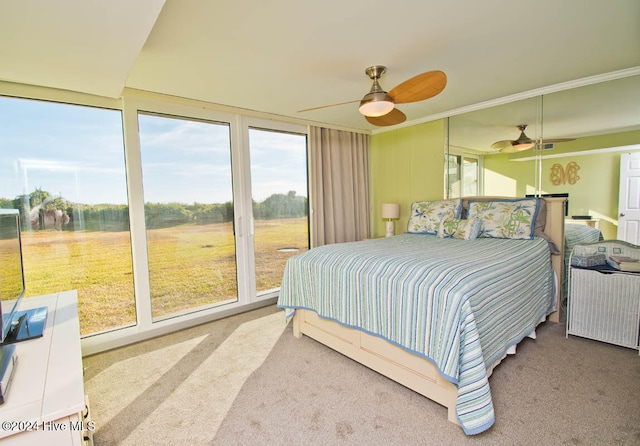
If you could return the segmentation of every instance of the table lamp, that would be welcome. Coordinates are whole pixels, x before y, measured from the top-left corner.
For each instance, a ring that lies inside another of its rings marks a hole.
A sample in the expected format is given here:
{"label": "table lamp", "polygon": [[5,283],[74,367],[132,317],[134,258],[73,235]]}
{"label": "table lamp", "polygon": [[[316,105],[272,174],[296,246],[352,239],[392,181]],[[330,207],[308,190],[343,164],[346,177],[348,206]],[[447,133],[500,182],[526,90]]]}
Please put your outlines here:
{"label": "table lamp", "polygon": [[393,219],[399,218],[399,204],[394,204],[386,203],[382,205],[382,217],[387,219],[386,226],[386,237],[394,236],[395,232]]}

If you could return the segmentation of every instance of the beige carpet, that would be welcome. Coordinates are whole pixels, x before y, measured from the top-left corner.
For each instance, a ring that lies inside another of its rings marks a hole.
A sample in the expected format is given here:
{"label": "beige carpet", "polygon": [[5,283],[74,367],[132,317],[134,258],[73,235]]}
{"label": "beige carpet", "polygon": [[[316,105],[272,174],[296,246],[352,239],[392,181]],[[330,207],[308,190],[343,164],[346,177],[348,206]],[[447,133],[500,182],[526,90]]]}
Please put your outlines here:
{"label": "beige carpet", "polygon": [[95,445],[330,445],[334,444],[357,445],[640,445],[640,358],[637,351],[576,337],[565,338],[563,324],[544,323],[538,330],[538,340],[527,339],[519,346],[517,355],[506,359],[495,371],[490,380],[496,416],[496,424],[483,434],[468,437],[456,426],[446,421],[446,409],[323,346],[308,338],[295,339],[280,310],[268,307],[85,359],[85,390],[90,399],[92,416],[97,428],[94,437]]}

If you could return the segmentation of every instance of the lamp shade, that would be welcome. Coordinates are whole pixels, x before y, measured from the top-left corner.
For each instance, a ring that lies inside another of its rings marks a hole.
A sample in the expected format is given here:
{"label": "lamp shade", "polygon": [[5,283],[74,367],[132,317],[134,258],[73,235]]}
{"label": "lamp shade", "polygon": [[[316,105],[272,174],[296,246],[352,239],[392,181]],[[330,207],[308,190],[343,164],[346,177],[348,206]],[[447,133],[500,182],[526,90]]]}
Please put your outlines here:
{"label": "lamp shade", "polygon": [[394,204],[384,203],[386,204],[382,204],[382,218],[392,219],[399,218],[400,213],[399,204]]}

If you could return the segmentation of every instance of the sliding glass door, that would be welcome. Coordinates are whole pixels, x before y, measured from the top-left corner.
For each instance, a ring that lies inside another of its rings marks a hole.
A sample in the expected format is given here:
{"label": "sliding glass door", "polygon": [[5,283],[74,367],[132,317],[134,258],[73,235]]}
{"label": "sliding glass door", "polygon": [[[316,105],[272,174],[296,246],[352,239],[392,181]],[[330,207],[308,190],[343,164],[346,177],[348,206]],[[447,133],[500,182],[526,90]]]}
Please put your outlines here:
{"label": "sliding glass door", "polygon": [[249,139],[251,166],[251,183],[254,225],[254,247],[256,286],[257,296],[266,295],[279,289],[286,261],[291,256],[309,249],[309,238],[307,176],[307,140],[305,134],[292,133],[254,128],[249,128]]}
{"label": "sliding glass door", "polygon": [[238,301],[236,254],[236,246],[233,227],[234,211],[232,179],[230,129],[229,124],[141,113],[138,118],[140,143],[151,306],[154,319],[188,312],[208,306]]}

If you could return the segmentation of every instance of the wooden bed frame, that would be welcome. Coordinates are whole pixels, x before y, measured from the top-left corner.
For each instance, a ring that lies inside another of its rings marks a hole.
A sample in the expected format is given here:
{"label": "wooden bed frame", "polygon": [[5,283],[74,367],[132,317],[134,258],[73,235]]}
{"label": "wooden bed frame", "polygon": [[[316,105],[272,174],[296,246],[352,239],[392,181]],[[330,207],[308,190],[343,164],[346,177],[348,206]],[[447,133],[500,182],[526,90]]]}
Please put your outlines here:
{"label": "wooden bed frame", "polygon": [[[457,387],[442,377],[435,366],[429,361],[413,354],[380,338],[353,328],[346,327],[336,322],[320,318],[314,311],[297,309],[293,319],[293,333],[296,338],[306,335],[389,378],[448,408],[448,420],[459,425],[456,412]],[[552,256],[552,266],[557,276],[557,310],[547,318],[553,322],[560,322],[560,304],[564,270],[563,265],[564,253],[564,225],[566,198],[544,197],[547,204],[547,214],[545,232],[559,249],[561,253]]]}

